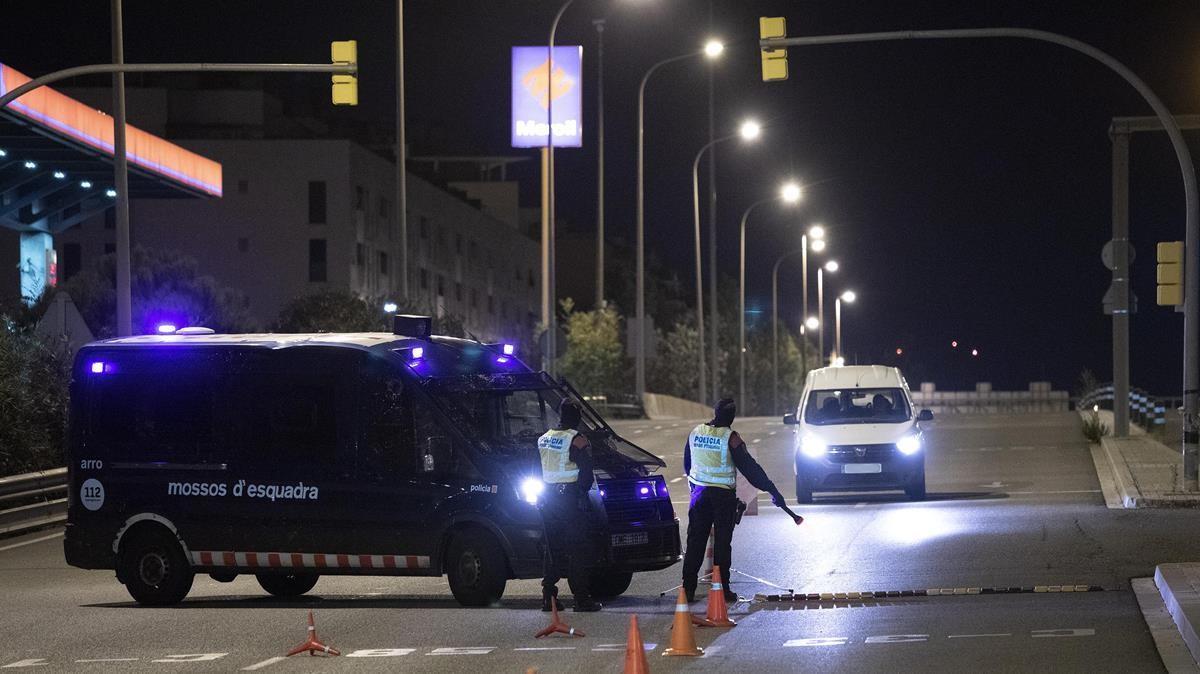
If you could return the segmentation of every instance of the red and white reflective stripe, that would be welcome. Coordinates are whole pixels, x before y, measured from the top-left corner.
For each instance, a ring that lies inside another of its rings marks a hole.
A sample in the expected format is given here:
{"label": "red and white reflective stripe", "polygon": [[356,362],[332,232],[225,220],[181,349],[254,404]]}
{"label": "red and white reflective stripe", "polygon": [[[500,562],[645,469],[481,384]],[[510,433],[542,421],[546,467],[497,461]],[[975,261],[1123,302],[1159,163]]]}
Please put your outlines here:
{"label": "red and white reflective stripe", "polygon": [[409,570],[430,568],[430,558],[426,556],[404,555],[365,555],[326,553],[246,552],[202,551],[192,551],[191,556],[192,565],[210,567],[277,568],[357,569],[404,569]]}

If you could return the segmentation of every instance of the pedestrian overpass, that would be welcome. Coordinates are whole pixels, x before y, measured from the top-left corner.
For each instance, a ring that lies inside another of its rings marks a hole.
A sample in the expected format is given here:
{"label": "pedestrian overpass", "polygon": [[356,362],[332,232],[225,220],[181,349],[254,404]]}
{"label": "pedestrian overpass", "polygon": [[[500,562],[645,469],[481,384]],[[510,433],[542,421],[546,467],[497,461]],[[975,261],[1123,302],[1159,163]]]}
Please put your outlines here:
{"label": "pedestrian overpass", "polygon": [[[113,117],[50,88],[42,87],[24,95],[0,111],[0,226],[20,233],[19,261],[20,295],[27,304],[36,301],[46,289],[57,284],[57,258],[52,237],[115,206],[113,167]],[[222,165],[132,126],[127,126],[127,147],[130,198],[201,198],[222,196]],[[0,96],[32,79],[7,65],[0,63]]]}

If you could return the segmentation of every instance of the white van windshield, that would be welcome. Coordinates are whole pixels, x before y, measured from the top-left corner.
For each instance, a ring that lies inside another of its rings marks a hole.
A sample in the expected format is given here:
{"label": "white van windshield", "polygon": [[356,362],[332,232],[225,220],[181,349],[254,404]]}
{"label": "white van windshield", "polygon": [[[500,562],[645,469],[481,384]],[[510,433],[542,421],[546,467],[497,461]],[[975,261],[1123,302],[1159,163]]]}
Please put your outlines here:
{"label": "white van windshield", "polygon": [[805,423],[817,425],[835,425],[865,423],[899,423],[907,421],[911,418],[910,409],[902,389],[896,388],[856,388],[840,390],[815,390],[810,392],[804,414]]}

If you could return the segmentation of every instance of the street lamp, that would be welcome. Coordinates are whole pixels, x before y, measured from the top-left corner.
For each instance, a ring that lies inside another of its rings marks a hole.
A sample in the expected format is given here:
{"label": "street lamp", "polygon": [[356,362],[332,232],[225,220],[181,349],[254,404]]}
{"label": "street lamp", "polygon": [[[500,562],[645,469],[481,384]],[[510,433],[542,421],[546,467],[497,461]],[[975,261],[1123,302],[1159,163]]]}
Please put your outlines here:
{"label": "street lamp", "polygon": [[838,357],[844,356],[842,349],[841,311],[842,301],[851,304],[856,300],[856,294],[849,290],[842,293],[835,301],[835,352]]}
{"label": "street lamp", "polygon": [[826,247],[826,243],[823,239],[817,238],[812,243],[812,250],[815,252],[820,252],[824,251]]}
{"label": "street lamp", "polygon": [[[745,305],[746,227],[749,215],[758,206],[776,201],[781,201],[786,204],[791,205],[799,202],[802,195],[801,187],[796,182],[788,182],[783,185],[778,196],[757,201],[750,205],[744,212],[740,220],[739,237],[739,385],[738,400],[745,404],[745,356],[746,350],[745,335],[746,331],[745,320]],[[714,346],[717,339],[714,335]],[[777,367],[777,360],[773,365]]]}
{"label": "street lamp", "polygon": [[[746,120],[740,126],[738,132],[717,138],[703,145],[694,157],[692,173],[693,185],[695,269],[699,350],[699,402],[704,403],[706,396],[704,311],[703,308],[703,275],[701,249],[698,166],[703,154],[709,149],[720,143],[737,138],[750,142],[755,140],[761,136],[761,127],[755,120]],[[713,400],[717,399],[717,367],[718,353],[716,336],[714,335],[712,354],[713,384]]]}
{"label": "street lamp", "polygon": [[710,39],[704,44],[703,51],[705,56],[711,59],[718,57],[724,52],[724,45],[721,41],[714,39]]}
{"label": "street lamp", "polygon": [[638,98],[637,127],[636,246],[636,285],[635,298],[638,333],[635,351],[635,384],[639,401],[644,398],[646,387],[646,362],[645,341],[646,337],[645,304],[644,231],[644,111],[645,89],[650,76],[661,67],[666,65],[702,55],[710,59],[716,59],[724,49],[718,49],[714,46],[721,43],[711,39],[703,49],[661,60],[646,70],[640,82]]}
{"label": "street lamp", "polygon": [[821,361],[825,363],[824,338],[824,332],[823,287],[823,272],[826,271],[833,273],[837,271],[839,267],[837,261],[829,260],[823,268],[818,268],[817,274],[818,311],[819,321],[818,344]]}

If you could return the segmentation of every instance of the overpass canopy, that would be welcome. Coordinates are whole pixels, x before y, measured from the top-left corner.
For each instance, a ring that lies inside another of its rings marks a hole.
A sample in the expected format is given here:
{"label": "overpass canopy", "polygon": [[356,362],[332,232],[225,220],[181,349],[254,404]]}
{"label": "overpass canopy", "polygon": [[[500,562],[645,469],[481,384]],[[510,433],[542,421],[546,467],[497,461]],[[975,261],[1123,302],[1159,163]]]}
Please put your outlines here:
{"label": "overpass canopy", "polygon": [[[21,295],[31,301],[56,280],[52,236],[114,206],[113,146],[114,126],[113,117],[46,86],[27,93],[0,111],[0,226],[21,232]],[[220,197],[222,193],[222,168],[219,163],[127,124],[127,147],[130,198],[175,198]],[[0,62],[0,96],[32,79]]]}

